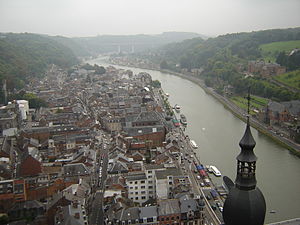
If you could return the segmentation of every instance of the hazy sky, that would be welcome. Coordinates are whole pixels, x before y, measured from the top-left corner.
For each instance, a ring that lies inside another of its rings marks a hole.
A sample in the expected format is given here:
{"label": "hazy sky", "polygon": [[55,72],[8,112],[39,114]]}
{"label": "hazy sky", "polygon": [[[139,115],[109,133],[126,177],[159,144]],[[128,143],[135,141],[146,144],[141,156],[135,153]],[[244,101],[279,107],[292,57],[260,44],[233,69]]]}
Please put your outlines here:
{"label": "hazy sky", "polygon": [[294,27],[300,26],[300,0],[0,0],[0,32],[23,32],[40,33],[53,35],[76,36],[90,36],[106,34],[155,34],[167,31],[180,31],[195,32],[208,35],[216,35],[228,33],[266,29]]}

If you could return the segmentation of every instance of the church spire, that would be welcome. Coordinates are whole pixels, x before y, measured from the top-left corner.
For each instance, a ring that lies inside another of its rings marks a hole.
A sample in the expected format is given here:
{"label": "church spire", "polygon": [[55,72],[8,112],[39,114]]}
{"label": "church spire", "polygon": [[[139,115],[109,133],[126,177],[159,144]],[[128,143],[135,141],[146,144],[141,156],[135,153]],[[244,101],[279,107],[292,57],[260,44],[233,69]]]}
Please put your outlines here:
{"label": "church spire", "polygon": [[237,173],[236,177],[235,184],[227,177],[224,177],[224,182],[229,188],[229,192],[224,204],[223,215],[224,221],[226,225],[263,225],[265,216],[266,209],[266,205],[264,197],[258,187],[256,187],[256,164],[257,158],[253,151],[256,144],[251,132],[250,125],[250,119],[249,115],[250,111],[250,91],[249,89],[247,100],[248,98],[248,109],[247,122],[246,129],[242,138],[239,144],[241,150],[240,154],[236,157],[237,161]]}
{"label": "church spire", "polygon": [[253,151],[254,147],[255,147],[256,143],[252,135],[250,127],[250,115],[250,89],[249,89],[247,98],[248,102],[248,108],[247,123],[245,132],[239,144],[241,148],[241,150],[240,154],[236,157],[237,161],[237,169],[236,186],[241,189],[254,189],[256,185],[256,176],[255,178],[256,164],[257,158]]}

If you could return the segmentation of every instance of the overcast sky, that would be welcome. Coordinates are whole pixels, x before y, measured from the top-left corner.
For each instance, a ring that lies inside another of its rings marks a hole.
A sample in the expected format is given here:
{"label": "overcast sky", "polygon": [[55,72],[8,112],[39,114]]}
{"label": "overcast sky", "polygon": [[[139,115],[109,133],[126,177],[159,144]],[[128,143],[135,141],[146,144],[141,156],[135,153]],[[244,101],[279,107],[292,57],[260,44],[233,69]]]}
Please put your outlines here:
{"label": "overcast sky", "polygon": [[229,33],[247,31],[278,28],[296,27],[300,26],[300,0],[0,0],[0,32],[24,32],[39,33],[53,35],[60,35],[72,37],[77,36],[92,36],[106,34],[156,34],[168,31],[178,31],[195,32],[212,36]]}

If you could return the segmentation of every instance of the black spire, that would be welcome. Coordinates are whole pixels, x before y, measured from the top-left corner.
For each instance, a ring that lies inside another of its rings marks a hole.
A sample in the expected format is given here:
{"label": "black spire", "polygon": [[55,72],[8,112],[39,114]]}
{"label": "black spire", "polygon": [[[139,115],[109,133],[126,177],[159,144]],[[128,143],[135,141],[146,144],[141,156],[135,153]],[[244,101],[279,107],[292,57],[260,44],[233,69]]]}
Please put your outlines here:
{"label": "black spire", "polygon": [[257,158],[253,151],[256,144],[251,132],[250,125],[250,120],[249,116],[250,110],[250,90],[249,88],[248,97],[248,108],[247,123],[245,132],[239,144],[241,148],[240,154],[236,157],[237,161],[237,174],[234,187],[231,185],[228,196],[224,204],[223,217],[226,225],[262,225],[264,221],[266,209],[266,205],[264,197],[260,190],[256,186],[256,179],[255,175],[256,171],[256,162]]}
{"label": "black spire", "polygon": [[250,118],[249,120],[250,114],[250,88],[247,96],[248,104],[248,108],[247,123],[245,132],[239,144],[241,148],[241,152],[240,153],[236,158],[238,162],[237,174],[236,181],[235,181],[238,188],[243,189],[243,188],[247,189],[251,189],[255,188],[256,184],[255,172],[256,168],[256,162],[257,158],[253,151],[254,147],[255,147],[256,143],[252,135],[250,127]]}

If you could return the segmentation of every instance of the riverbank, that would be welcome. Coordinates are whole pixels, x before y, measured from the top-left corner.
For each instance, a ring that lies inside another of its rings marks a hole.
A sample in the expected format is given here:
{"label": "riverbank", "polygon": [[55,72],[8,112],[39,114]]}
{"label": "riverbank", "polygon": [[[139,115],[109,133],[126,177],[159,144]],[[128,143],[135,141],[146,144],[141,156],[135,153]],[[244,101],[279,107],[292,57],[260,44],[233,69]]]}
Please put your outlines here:
{"label": "riverbank", "polygon": [[[245,122],[246,119],[245,114],[247,113],[225,97],[217,93],[214,89],[210,88],[205,85],[204,81],[197,77],[190,75],[183,74],[168,70],[155,68],[155,70],[165,73],[171,74],[188,80],[192,82],[201,87],[204,91],[212,96],[222,104],[228,110],[234,115],[240,119]],[[263,124],[259,121],[251,117],[250,118],[250,125],[261,133],[272,139],[275,142],[279,144],[283,147],[288,150],[296,156],[300,157],[300,145],[286,138],[280,136],[276,134],[269,130],[267,126]],[[145,67],[141,68],[134,65],[126,65],[118,64],[115,62],[109,62],[116,65],[124,66],[128,66],[143,69],[153,70],[153,68],[147,68]]]}
{"label": "riverbank", "polygon": [[[246,117],[244,116],[246,112],[237,106],[229,100],[223,96],[214,91],[212,88],[207,87],[204,83],[204,81],[197,77],[192,76],[174,72],[172,71],[166,70],[162,70],[160,69],[161,72],[170,74],[178,76],[185,79],[189,80],[198,85],[207,93],[211,95],[221,103],[223,104],[225,108],[232,112],[237,117],[245,122],[246,122]],[[299,157],[300,157],[300,145],[295,143],[288,139],[284,138],[272,133],[266,126],[257,120],[253,118],[250,117],[250,125],[254,128],[258,130],[258,131],[271,138],[272,140],[281,145],[291,152]]]}

